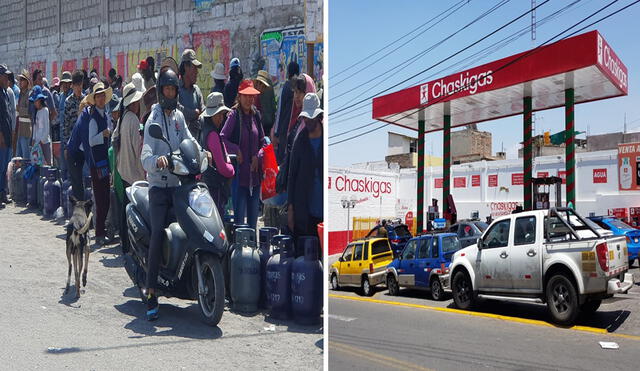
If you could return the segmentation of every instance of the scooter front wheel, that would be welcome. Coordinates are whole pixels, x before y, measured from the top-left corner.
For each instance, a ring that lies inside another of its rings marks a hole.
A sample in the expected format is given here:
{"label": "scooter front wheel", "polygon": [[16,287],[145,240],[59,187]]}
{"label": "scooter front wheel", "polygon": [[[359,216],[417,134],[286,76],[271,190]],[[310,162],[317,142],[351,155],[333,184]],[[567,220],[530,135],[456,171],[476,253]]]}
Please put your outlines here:
{"label": "scooter front wheel", "polygon": [[202,290],[198,290],[198,302],[204,322],[212,326],[216,326],[221,319],[224,308],[224,279],[222,271],[222,266],[218,258],[210,255],[204,255],[201,260],[201,267],[202,279],[204,286]]}

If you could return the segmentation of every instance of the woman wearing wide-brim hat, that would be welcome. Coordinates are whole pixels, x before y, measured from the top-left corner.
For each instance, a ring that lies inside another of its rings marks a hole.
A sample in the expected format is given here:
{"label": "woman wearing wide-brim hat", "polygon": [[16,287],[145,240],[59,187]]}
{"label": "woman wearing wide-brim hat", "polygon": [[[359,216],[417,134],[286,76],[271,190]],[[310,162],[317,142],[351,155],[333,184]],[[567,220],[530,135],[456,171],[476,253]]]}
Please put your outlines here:
{"label": "woman wearing wide-brim hat", "polygon": [[[106,104],[112,99],[112,87],[106,87],[102,82],[98,82],[93,86],[92,91],[85,99],[86,103],[91,106],[90,111],[90,119],[88,127],[88,139],[82,144],[87,143],[90,147],[90,154],[88,163],[90,168],[93,192],[96,203],[96,244],[100,246],[107,244],[105,223],[109,207],[110,195],[110,175],[108,159],[108,151],[111,133],[108,127],[110,120],[106,112]],[[85,147],[85,154],[88,152]]]}
{"label": "woman wearing wide-brim hat", "polygon": [[254,105],[255,99],[260,93],[253,85],[253,81],[248,79],[241,82],[238,91],[237,102],[228,116],[221,134],[228,151],[237,155],[237,162],[236,173],[232,186],[232,198],[234,206],[234,222],[242,225],[247,217],[246,223],[252,228],[256,229],[259,207],[260,187],[263,174],[262,166],[263,152],[266,142],[259,112]]}
{"label": "woman wearing wide-brim hat", "polygon": [[224,98],[222,93],[218,92],[213,92],[208,95],[204,112],[200,116],[200,125],[202,129],[200,141],[202,147],[212,153],[213,163],[203,174],[202,179],[208,187],[218,209],[220,216],[225,216],[225,207],[231,193],[230,184],[230,180],[235,176],[235,171],[231,162],[229,161],[226,148],[220,136],[222,128],[228,113],[232,110],[224,105]]}

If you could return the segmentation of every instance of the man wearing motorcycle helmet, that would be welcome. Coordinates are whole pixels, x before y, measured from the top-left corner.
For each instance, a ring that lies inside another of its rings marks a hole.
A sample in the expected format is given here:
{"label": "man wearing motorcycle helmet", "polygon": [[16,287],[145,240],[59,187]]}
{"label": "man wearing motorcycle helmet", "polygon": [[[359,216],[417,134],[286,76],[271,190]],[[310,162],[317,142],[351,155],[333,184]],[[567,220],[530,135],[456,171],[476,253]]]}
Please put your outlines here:
{"label": "man wearing motorcycle helmet", "polygon": [[[186,125],[185,119],[181,111],[177,109],[178,103],[178,78],[174,70],[168,69],[160,74],[156,87],[158,103],[154,104],[145,126],[143,144],[141,155],[142,164],[147,174],[147,180],[149,184],[149,209],[151,229],[151,235],[147,260],[148,264],[147,281],[147,320],[154,320],[158,318],[158,302],[155,291],[162,249],[163,233],[166,224],[167,214],[173,203],[173,194],[179,183],[178,177],[168,170],[169,162],[167,153],[178,148],[180,143],[185,139],[197,141],[193,138]],[[163,141],[152,137],[149,133],[149,127],[151,123],[157,123],[162,129],[163,135],[170,143],[171,148]],[[210,164],[211,162],[211,154],[206,152]]]}

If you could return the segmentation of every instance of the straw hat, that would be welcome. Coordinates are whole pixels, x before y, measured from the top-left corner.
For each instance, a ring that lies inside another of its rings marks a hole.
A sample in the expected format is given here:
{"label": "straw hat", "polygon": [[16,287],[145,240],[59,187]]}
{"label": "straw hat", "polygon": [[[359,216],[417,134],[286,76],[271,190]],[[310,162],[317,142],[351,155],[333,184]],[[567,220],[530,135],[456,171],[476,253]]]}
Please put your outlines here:
{"label": "straw hat", "polygon": [[105,102],[109,102],[111,100],[112,96],[112,89],[111,87],[105,88],[104,84],[101,82],[99,82],[93,86],[92,93],[88,94],[86,98],[86,103],[90,105],[95,105],[95,100],[94,98],[96,94],[105,93]]}
{"label": "straw hat", "polygon": [[268,72],[264,70],[260,70],[257,75],[256,80],[260,82],[266,86],[269,87],[271,86],[271,79]]}

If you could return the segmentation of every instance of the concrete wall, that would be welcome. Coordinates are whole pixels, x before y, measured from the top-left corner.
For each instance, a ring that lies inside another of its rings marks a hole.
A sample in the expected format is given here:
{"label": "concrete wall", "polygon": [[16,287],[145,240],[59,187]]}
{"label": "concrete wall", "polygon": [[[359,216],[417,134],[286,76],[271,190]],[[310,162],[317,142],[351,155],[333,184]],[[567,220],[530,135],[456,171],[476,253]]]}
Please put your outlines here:
{"label": "concrete wall", "polygon": [[2,0],[3,11],[0,15],[0,60],[14,70],[41,68],[49,78],[60,74],[62,69],[69,70],[75,68],[95,68],[103,74],[113,65],[126,80],[135,72],[137,62],[149,55],[160,57],[167,55],[177,58],[185,47],[195,48],[199,58],[205,65],[200,72],[199,83],[203,89],[211,85],[209,73],[216,62],[223,62],[227,68],[231,58],[239,56],[246,78],[250,76],[261,53],[260,36],[265,30],[282,29],[293,26],[304,27],[304,0],[219,0],[208,10],[197,12],[193,0]]}
{"label": "concrete wall", "polygon": [[487,132],[466,129],[462,130],[451,132],[451,153],[452,161],[457,161],[470,155],[476,155],[482,158],[489,158],[492,154],[492,138],[491,133]]}

